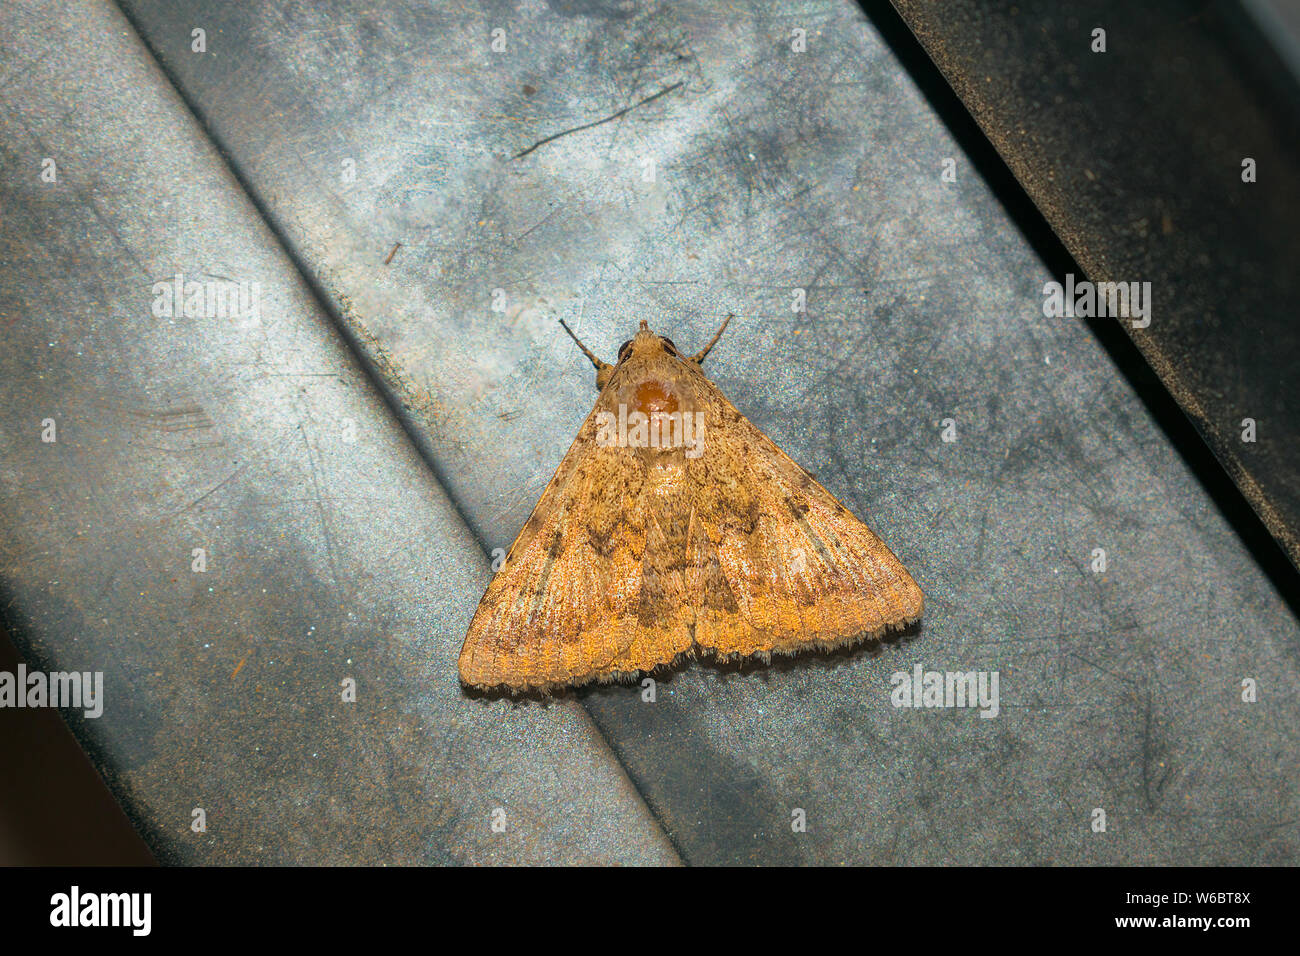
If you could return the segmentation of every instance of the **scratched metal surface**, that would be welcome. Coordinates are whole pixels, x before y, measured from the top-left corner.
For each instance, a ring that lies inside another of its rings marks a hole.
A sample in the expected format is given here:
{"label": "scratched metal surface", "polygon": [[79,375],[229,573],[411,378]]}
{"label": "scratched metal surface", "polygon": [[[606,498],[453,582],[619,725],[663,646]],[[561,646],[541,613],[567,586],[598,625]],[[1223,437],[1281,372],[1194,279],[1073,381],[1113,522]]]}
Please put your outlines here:
{"label": "scratched metal surface", "polygon": [[[401,2],[229,5],[123,0],[131,17],[405,411],[424,452],[475,532],[489,548],[509,544],[594,400],[591,372],[554,322],[564,316],[607,358],[643,316],[680,344],[701,343],[728,310],[742,316],[710,360],[712,375],[737,406],[883,534],[928,591],[927,620],[917,638],[879,650],[740,671],[692,665],[661,681],[655,704],[624,687],[578,693],[688,861],[1187,863],[1297,862],[1297,623],[1082,324],[1041,317],[1044,271],[860,12],[846,2],[756,5],[548,3],[466,5]],[[999,671],[1002,715],[894,709],[889,676],[917,665]],[[558,138],[517,160],[513,156],[548,135],[597,121],[678,82],[680,88],[609,123]],[[1257,705],[1239,702],[1242,677],[1265,688]],[[1088,567],[1094,547],[1106,548],[1111,569],[1098,575]],[[208,53],[189,52],[192,27],[207,29]],[[957,420],[958,442],[940,442],[941,419]],[[1108,812],[1109,832],[1090,832],[1093,808]],[[808,811],[808,833],[791,832],[792,809]],[[957,159],[958,182],[940,181],[943,158]],[[807,289],[807,313],[791,312],[794,287]],[[790,50],[792,29],[806,29],[808,52]],[[491,51],[492,30],[504,30],[505,52]]]}
{"label": "scratched metal surface", "polygon": [[[65,715],[160,860],[185,863],[674,862],[677,855],[588,716],[575,700],[510,708],[465,699],[453,664],[462,629],[490,572],[484,554],[396,420],[133,31],[113,6],[73,1],[5,6],[0,14],[0,336],[0,583],[15,639],[33,668],[103,670],[106,682],[104,713],[98,720]],[[166,318],[153,315],[151,284],[176,272],[260,282],[263,294],[257,318]],[[58,182],[40,181],[41,159],[57,160]],[[190,570],[194,547],[207,548],[207,573]],[[45,418],[57,422],[57,443],[39,440]],[[357,681],[357,703],[342,702],[341,681]],[[190,829],[194,807],[206,809],[207,832]],[[491,828],[495,809],[504,809],[504,833]]]}
{"label": "scratched metal surface", "polygon": [[[297,261],[399,402],[421,450],[482,543],[508,545],[592,402],[590,372],[553,322],[565,315],[604,356],[646,315],[680,342],[702,341],[727,310],[742,315],[711,360],[712,374],[735,404],[883,534],[928,591],[927,622],[914,640],[879,650],[742,671],[691,665],[661,682],[653,705],[626,687],[577,693],[688,862],[1296,862],[1297,624],[1081,324],[1040,319],[1045,274],[870,27],[848,3],[753,8],[542,3],[469,9],[420,3],[208,5],[123,3]],[[1002,715],[892,709],[888,677],[919,663],[937,670],[995,669],[1001,674]],[[394,616],[425,608],[424,625],[445,636],[464,626],[480,580],[466,581],[453,614],[428,606],[435,584],[409,574],[425,555],[403,532],[420,511],[408,508],[385,543]],[[509,157],[549,134],[599,119],[678,81],[680,89],[613,122],[559,139],[516,162]],[[353,502],[357,547],[386,512]],[[391,801],[410,800],[407,780],[377,771]],[[1243,675],[1261,682],[1261,704],[1239,704]],[[1108,549],[1111,571],[1093,576],[1087,564],[1096,545]],[[794,286],[809,289],[809,311],[789,312]],[[958,420],[957,444],[938,441],[942,418]],[[207,29],[208,54],[189,52],[193,27]],[[958,183],[939,181],[943,157],[957,157]],[[1093,807],[1109,813],[1109,832],[1088,831]],[[809,52],[788,51],[793,27],[807,30]],[[806,809],[810,830],[790,832],[792,809]],[[506,30],[507,52],[487,47],[496,27]],[[507,313],[492,312],[493,289],[505,290]],[[516,714],[505,702],[488,702],[482,714]],[[356,182],[342,182],[343,160],[355,163]],[[166,165],[165,151],[135,161]]]}

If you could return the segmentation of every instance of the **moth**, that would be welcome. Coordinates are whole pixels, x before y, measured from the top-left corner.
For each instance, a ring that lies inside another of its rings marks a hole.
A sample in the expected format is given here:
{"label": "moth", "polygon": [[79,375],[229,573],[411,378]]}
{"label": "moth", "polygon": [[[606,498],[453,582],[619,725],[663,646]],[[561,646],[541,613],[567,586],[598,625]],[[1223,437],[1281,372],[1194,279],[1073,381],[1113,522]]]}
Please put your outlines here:
{"label": "moth", "polygon": [[733,318],[729,315],[708,345],[693,357],[681,353],[670,339],[651,332],[645,319],[611,365],[597,358],[562,321],[564,328],[596,368],[597,402],[482,597],[458,659],[461,681],[474,688],[548,692],[567,686],[633,679],[648,671],[698,655],[733,660],[838,648],[882,637],[921,619],[924,594],[903,565],[876,535],[740,413],[702,372],[702,364]]}

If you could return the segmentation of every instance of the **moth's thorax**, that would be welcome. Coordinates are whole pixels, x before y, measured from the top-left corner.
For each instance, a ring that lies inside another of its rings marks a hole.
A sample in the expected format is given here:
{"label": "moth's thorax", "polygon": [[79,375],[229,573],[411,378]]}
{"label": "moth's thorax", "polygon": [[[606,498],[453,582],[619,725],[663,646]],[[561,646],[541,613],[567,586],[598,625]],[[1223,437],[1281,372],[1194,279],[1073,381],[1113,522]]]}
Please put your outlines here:
{"label": "moth's thorax", "polygon": [[680,411],[680,402],[676,389],[669,383],[656,379],[647,379],[637,383],[634,387],[630,404],[633,409],[641,412],[648,417],[656,413],[672,413]]}
{"label": "moth's thorax", "polygon": [[705,450],[705,426],[696,373],[682,360],[666,353],[656,338],[655,348],[642,351],[636,348],[620,363],[600,397],[595,417],[595,439],[598,445],[617,447],[624,453],[641,459],[654,473],[646,476],[650,481],[673,480],[669,472],[685,468],[685,462],[699,458]]}
{"label": "moth's thorax", "polygon": [[614,387],[614,405],[624,405],[629,412],[636,411],[650,417],[656,414],[678,414],[696,409],[695,387],[682,361],[661,353],[657,356],[643,357],[634,354],[624,365],[611,383]]}

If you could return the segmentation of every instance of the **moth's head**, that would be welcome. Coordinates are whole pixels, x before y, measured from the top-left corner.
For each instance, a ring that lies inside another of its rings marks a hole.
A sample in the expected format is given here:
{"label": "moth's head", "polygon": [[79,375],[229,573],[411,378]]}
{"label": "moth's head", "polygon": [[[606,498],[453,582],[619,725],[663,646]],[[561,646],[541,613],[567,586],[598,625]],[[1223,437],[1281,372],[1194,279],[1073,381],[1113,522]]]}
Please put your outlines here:
{"label": "moth's head", "polygon": [[633,338],[626,341],[619,348],[615,365],[597,369],[597,389],[602,390],[616,369],[631,360],[670,358],[679,361],[692,360],[680,354],[671,339],[657,334],[650,330],[646,320],[641,320],[639,329]]}
{"label": "moth's head", "polygon": [[672,340],[651,331],[646,320],[641,320],[639,329],[633,338],[626,341],[619,348],[616,361],[613,365],[603,362],[587,349],[562,320],[561,324],[596,368],[596,388],[602,392],[616,371],[626,363],[647,360],[664,359],[699,365],[718,340],[733,316],[729,315],[710,343],[696,356],[687,356],[679,352]]}

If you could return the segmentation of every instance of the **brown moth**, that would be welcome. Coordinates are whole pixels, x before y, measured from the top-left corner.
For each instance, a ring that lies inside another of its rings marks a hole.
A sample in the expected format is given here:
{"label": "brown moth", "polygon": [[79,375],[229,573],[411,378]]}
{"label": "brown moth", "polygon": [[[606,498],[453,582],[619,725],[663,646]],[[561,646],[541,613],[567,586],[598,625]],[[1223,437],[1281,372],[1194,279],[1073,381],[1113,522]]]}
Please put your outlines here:
{"label": "brown moth", "polygon": [[560,322],[596,368],[597,402],[480,602],[459,657],[460,680],[473,687],[545,692],[571,685],[627,679],[684,657],[757,658],[851,645],[899,630],[921,618],[924,596],[910,574],[881,540],[731,405],[700,367],[731,319],[729,315],[710,343],[690,358],[642,322],[634,338],[623,344],[613,367],[597,358]]}

